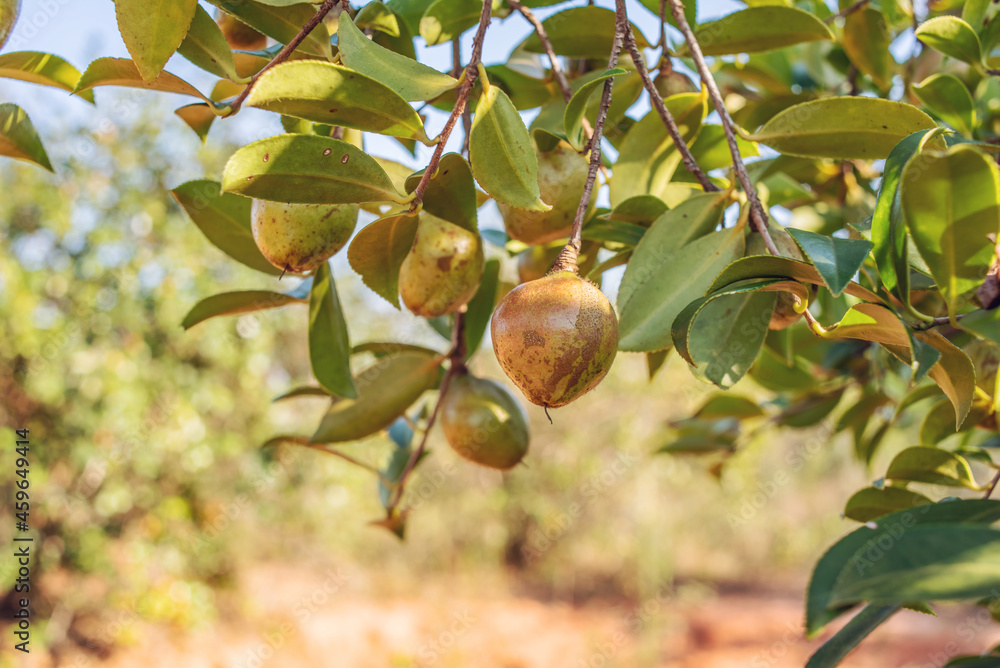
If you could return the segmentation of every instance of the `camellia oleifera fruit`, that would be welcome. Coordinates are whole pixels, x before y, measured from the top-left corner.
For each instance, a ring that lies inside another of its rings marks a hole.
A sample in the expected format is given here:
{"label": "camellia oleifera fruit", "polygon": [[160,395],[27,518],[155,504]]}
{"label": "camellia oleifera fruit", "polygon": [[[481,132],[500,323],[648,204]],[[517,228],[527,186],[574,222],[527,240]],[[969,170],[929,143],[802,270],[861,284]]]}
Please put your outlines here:
{"label": "camellia oleifera fruit", "polygon": [[19,15],[21,6],[21,0],[0,0],[0,49],[4,46],[13,30],[15,24]]}
{"label": "camellia oleifera fruit", "polygon": [[252,51],[261,50],[267,47],[267,37],[252,27],[220,9],[216,11],[216,21],[231,48],[239,50]]}
{"label": "camellia oleifera fruit", "polygon": [[413,246],[401,265],[399,276],[400,294],[405,305],[414,314],[425,317],[435,317],[456,312],[474,296],[481,280],[485,262],[482,240],[478,234],[435,216],[424,213],[420,217]]}
{"label": "camellia oleifera fruit", "polygon": [[555,271],[543,278],[520,285],[507,294],[495,310],[491,323],[492,340],[497,359],[507,375],[532,403],[548,408],[564,406],[594,388],[608,372],[616,356],[618,340],[618,322],[611,304],[598,287],[571,271]]}
{"label": "camellia oleifera fruit", "polygon": [[251,227],[254,240],[264,257],[275,266],[289,273],[302,273],[316,268],[342,248],[351,237],[357,221],[359,208],[356,204],[339,205],[293,204],[254,199],[251,211]]}
{"label": "camellia oleifera fruit", "polygon": [[441,422],[448,443],[460,456],[470,461],[492,468],[503,470],[510,469],[521,461],[527,452],[529,444],[529,434],[526,414],[520,403],[503,385],[492,380],[479,378],[465,373],[453,379],[441,407]]}
{"label": "camellia oleifera fruit", "polygon": [[561,142],[551,151],[537,153],[538,169],[538,182],[541,199],[553,208],[543,212],[518,209],[501,203],[499,206],[509,237],[528,244],[540,244],[568,237],[570,233],[587,178],[589,166],[587,160],[565,142]]}

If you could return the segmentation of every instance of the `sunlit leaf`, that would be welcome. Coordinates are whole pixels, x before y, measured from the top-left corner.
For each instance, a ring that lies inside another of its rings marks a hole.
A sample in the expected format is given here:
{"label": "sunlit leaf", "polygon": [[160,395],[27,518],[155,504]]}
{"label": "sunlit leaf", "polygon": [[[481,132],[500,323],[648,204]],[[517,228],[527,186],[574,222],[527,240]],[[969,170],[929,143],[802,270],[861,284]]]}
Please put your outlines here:
{"label": "sunlit leaf", "polygon": [[348,258],[352,268],[360,274],[365,285],[399,309],[398,289],[399,271],[403,261],[411,248],[417,231],[418,219],[416,215],[408,214],[399,214],[377,220],[364,228],[358,233],[348,249]]}
{"label": "sunlit leaf", "polygon": [[[694,31],[704,55],[712,56],[772,51],[797,44],[821,40],[833,40],[833,35],[825,24],[814,15],[801,9],[783,6],[759,6],[740,10],[717,20],[701,24]],[[687,48],[681,48],[677,55],[687,55]]]}
{"label": "sunlit leaf", "polygon": [[277,308],[293,303],[301,303],[305,301],[292,295],[263,290],[247,290],[249,291],[230,292],[212,296],[201,301],[192,308],[185,317],[182,323],[183,328],[188,329],[210,318],[227,315],[233,315]]}
{"label": "sunlit leaf", "polygon": [[351,399],[358,398],[358,392],[351,377],[350,360],[351,349],[346,324],[328,262],[322,263],[316,270],[310,295],[309,318],[309,355],[314,376],[321,385],[335,395]]}
{"label": "sunlit leaf", "polygon": [[[52,54],[37,52],[24,51],[0,54],[0,77],[19,80],[59,88],[70,92],[74,91],[79,81],[81,74],[75,67],[61,58]],[[91,91],[84,91],[78,95],[91,103],[95,102]]]}
{"label": "sunlit leaf", "polygon": [[26,112],[16,105],[9,103],[0,104],[0,155],[34,163],[50,171],[54,171],[44,147],[37,133]]}
{"label": "sunlit leaf", "polygon": [[115,0],[115,4],[118,27],[127,48],[144,80],[150,82],[158,77],[167,61],[184,39],[198,6],[197,0]]}
{"label": "sunlit leaf", "polygon": [[971,26],[961,19],[953,16],[939,16],[925,21],[916,29],[915,34],[918,39],[928,46],[944,54],[973,65],[979,65],[982,59],[982,50],[979,38]]}

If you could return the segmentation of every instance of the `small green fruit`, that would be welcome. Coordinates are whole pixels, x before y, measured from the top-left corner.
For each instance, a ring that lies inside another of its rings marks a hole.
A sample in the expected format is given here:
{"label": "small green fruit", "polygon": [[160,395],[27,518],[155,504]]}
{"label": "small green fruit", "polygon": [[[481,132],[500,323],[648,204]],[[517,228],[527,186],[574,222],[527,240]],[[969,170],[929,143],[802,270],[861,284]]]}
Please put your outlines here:
{"label": "small green fruit", "polygon": [[216,20],[231,48],[236,50],[253,51],[265,49],[267,45],[267,37],[237,18],[221,10],[216,11]]}
{"label": "small green fruit", "polygon": [[503,204],[499,205],[508,235],[512,238],[528,244],[540,244],[568,237],[585,187],[589,169],[587,160],[562,141],[553,151],[537,153],[538,167],[538,182],[541,199],[552,207],[550,211],[541,212],[519,209]]}
{"label": "small green fruit", "polygon": [[447,441],[458,454],[468,460],[494,469],[507,470],[519,463],[527,452],[529,443],[527,416],[522,406],[503,385],[492,380],[478,378],[465,374],[457,377],[452,381],[441,407],[441,421]]}
{"label": "small green fruit", "polygon": [[414,314],[425,317],[435,317],[456,312],[474,296],[481,280],[485,262],[482,241],[478,234],[426,213],[420,216],[417,231],[412,248],[402,263],[399,276],[400,294],[405,305]]}
{"label": "small green fruit", "polygon": [[680,72],[674,71],[667,74],[659,74],[654,79],[654,85],[662,98],[667,98],[677,94],[698,92],[698,88],[692,80],[686,75]]}
{"label": "small green fruit", "polygon": [[251,227],[254,240],[264,257],[275,266],[290,273],[301,273],[314,269],[331,257],[346,244],[354,230],[360,208],[355,204],[341,205],[293,204],[254,199],[251,211]]}
{"label": "small green fruit", "polygon": [[12,32],[19,15],[21,7],[21,0],[0,0],[0,49],[4,46]]}
{"label": "small green fruit", "polygon": [[595,387],[610,369],[617,351],[618,337],[618,322],[611,304],[598,287],[572,272],[560,271],[514,288],[498,305],[491,322],[492,340],[497,359],[507,375],[532,403],[551,408],[566,405]]}

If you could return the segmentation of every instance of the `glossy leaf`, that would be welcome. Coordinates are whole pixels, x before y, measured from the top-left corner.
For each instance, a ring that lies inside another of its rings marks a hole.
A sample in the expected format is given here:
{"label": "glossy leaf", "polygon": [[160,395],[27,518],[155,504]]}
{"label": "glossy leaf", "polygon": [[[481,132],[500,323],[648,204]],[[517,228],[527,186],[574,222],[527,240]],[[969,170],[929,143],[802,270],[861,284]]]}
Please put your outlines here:
{"label": "glossy leaf", "polygon": [[300,303],[305,301],[292,295],[263,290],[247,290],[249,291],[230,292],[212,296],[201,301],[192,308],[185,317],[182,324],[185,330],[210,318],[227,315],[233,315],[277,308],[293,303]]}
{"label": "glossy leaf", "polygon": [[546,211],[552,208],[540,199],[537,158],[528,133],[520,116],[508,97],[496,86],[490,86],[482,95],[473,120],[470,139],[470,157],[473,174],[485,191],[496,200],[517,208],[535,211]]}
{"label": "glossy leaf", "polygon": [[[606,59],[611,50],[615,34],[615,12],[609,9],[593,6],[568,8],[550,16],[542,22],[556,54],[574,58],[585,58]],[[544,49],[537,34],[533,32],[519,47],[532,53],[544,53]],[[641,50],[650,46],[640,30],[633,23],[633,32],[638,46]]]}
{"label": "glossy leaf", "polygon": [[100,58],[91,63],[81,77],[74,91],[78,95],[97,86],[118,86],[151,90],[187,95],[199,98],[210,104],[215,104],[189,83],[166,71],[161,72],[158,77],[150,81],[145,81],[132,61],[128,59],[110,58]]}
{"label": "glossy leaf", "polygon": [[587,110],[587,105],[590,98],[598,89],[603,90],[604,83],[607,79],[629,73],[628,71],[620,68],[614,68],[606,71],[599,76],[590,80],[577,90],[567,105],[564,114],[564,121],[563,125],[566,136],[572,146],[578,150],[583,150],[584,138],[583,123]]}
{"label": "glossy leaf", "polygon": [[912,90],[928,109],[958,131],[967,136],[971,136],[976,125],[976,117],[975,104],[970,93],[963,82],[952,74],[942,74],[938,73],[926,78],[919,84],[913,86]]}
{"label": "glossy leaf", "polygon": [[197,66],[217,76],[235,81],[242,80],[237,71],[234,56],[218,23],[198,4],[191,25],[178,49],[178,53]]}
{"label": "glossy leaf", "polygon": [[[210,3],[231,14],[253,28],[283,44],[291,42],[315,14],[314,6],[305,3],[286,0],[274,5],[277,0],[266,0],[262,2],[258,0],[209,0]],[[332,54],[329,31],[324,23],[320,23],[303,41],[299,47],[301,51],[328,59]]]}
{"label": "glossy leaf", "polygon": [[353,19],[356,26],[380,31],[392,37],[400,37],[401,33],[400,20],[393,11],[380,1],[374,0],[361,7]]}
{"label": "glossy leaf", "polygon": [[744,376],[757,357],[766,335],[777,295],[771,292],[748,292],[728,295],[707,302],[690,324],[688,331],[688,352],[696,367],[696,374],[723,389],[729,389]]}
{"label": "glossy leaf", "polygon": [[[0,54],[0,77],[19,80],[59,88],[73,93],[79,81],[81,74],[75,67],[60,57],[46,53],[25,51]],[[81,97],[92,103],[94,102],[92,91],[80,93]]]}
{"label": "glossy leaf", "polygon": [[849,96],[828,98],[798,104],[780,112],[749,138],[766,145],[784,154],[805,157],[872,160],[886,158],[897,143],[916,131],[934,128],[935,124],[931,118],[912,105],[877,98]]}
{"label": "glossy leaf", "polygon": [[358,398],[358,393],[351,376],[350,361],[351,348],[344,316],[328,262],[323,263],[316,270],[310,294],[309,315],[309,354],[313,374],[320,385],[335,395],[351,399]]}
{"label": "glossy leaf", "polygon": [[414,241],[418,224],[418,216],[404,213],[379,219],[362,229],[353,240],[348,250],[348,258],[352,268],[360,275],[367,286],[398,309],[399,307],[398,288],[399,270]]}
{"label": "glossy leaf", "polygon": [[0,104],[0,155],[35,163],[49,171],[54,171],[44,147],[28,115],[19,107],[10,103]]}
{"label": "glossy leaf", "polygon": [[209,131],[217,116],[207,104],[201,103],[194,103],[176,109],[174,113],[184,121],[198,136],[204,143]]}
{"label": "glossy leaf", "polygon": [[324,417],[311,439],[312,443],[329,443],[354,441],[371,435],[387,427],[421,396],[424,392],[437,386],[440,376],[440,363],[437,358],[422,354],[405,352],[380,359],[356,376],[355,383],[360,396],[356,398],[336,402]]}
{"label": "glossy leaf", "polygon": [[982,50],[979,38],[971,26],[961,19],[953,16],[939,16],[923,22],[915,31],[916,37],[926,45],[944,54],[973,65],[980,65],[982,58]]}
{"label": "glossy leaf", "polygon": [[390,88],[407,101],[430,100],[453,88],[458,84],[457,80],[412,59],[389,50],[367,39],[351,20],[342,15],[340,20],[338,33],[340,56],[346,66],[379,82]]}
{"label": "glossy leaf", "polygon": [[886,487],[880,488],[871,487],[860,490],[849,498],[846,504],[844,515],[848,518],[860,522],[867,522],[891,513],[896,512],[917,506],[932,503],[931,499],[923,495],[901,487]]}
{"label": "glossy leaf", "polygon": [[[447,153],[440,159],[437,173],[429,182],[423,198],[423,209],[431,214],[474,232],[478,231],[477,222],[478,194],[471,167],[462,155],[455,153]],[[405,190],[411,193],[417,186],[425,171],[421,170],[405,179]]]}
{"label": "glossy leaf", "polygon": [[[817,270],[811,264],[785,257],[763,255],[743,258],[726,267],[724,271],[717,276],[709,291],[714,292],[739,281],[758,278],[786,278],[814,285],[824,285],[824,281]],[[877,295],[856,283],[851,283],[843,290],[848,294],[867,301],[876,302],[880,301]]]}
{"label": "glossy leaf", "polygon": [[949,316],[957,315],[963,295],[979,286],[993,257],[993,245],[986,236],[1000,233],[1000,176],[993,160],[974,149],[960,145],[951,148],[946,154],[925,152],[910,162],[904,170],[901,181],[901,204],[911,238],[925,261],[948,306]]}
{"label": "glossy leaf", "polygon": [[941,355],[940,360],[927,373],[941,389],[951,402],[955,410],[956,418],[956,430],[960,427],[970,412],[976,389],[976,373],[974,364],[966,353],[936,331],[914,332],[915,338],[935,348]]}
{"label": "glossy leaf", "polygon": [[951,452],[934,447],[915,446],[903,450],[891,461],[885,477],[892,480],[950,486],[963,486],[972,489],[979,489],[973,477],[968,461],[962,457]]}
{"label": "glossy leaf", "polygon": [[265,72],[256,83],[246,101],[248,105],[291,116],[334,126],[348,127],[398,137],[415,139],[429,145],[433,143],[426,136],[422,121],[412,106],[392,89],[362,74],[334,64],[319,61],[301,60],[281,64]]}
{"label": "glossy leaf", "polygon": [[326,137],[290,134],[264,139],[245,146],[234,153],[225,166],[222,187],[224,191],[262,199],[298,203],[339,204],[390,201],[406,203],[409,199],[398,192],[384,169],[372,158],[350,143]]}
{"label": "glossy leaf", "polygon": [[[704,55],[712,56],[771,51],[807,42],[835,39],[827,26],[814,15],[801,9],[783,6],[758,6],[740,10],[717,20],[701,24],[694,31]],[[678,55],[687,55],[686,47],[678,50]]]}
{"label": "glossy leaf", "polygon": [[872,243],[863,239],[841,239],[794,228],[786,229],[815,267],[834,296],[838,297],[849,284],[864,262],[872,248]]}
{"label": "glossy leaf", "polygon": [[221,193],[221,186],[218,182],[207,180],[198,180],[188,182],[172,190],[171,194],[211,243],[231,257],[249,267],[276,276],[282,272],[264,258],[258,249],[251,233],[251,201],[247,198]]}
{"label": "glossy leaf", "polygon": [[893,62],[889,52],[889,45],[892,40],[885,18],[880,10],[870,7],[865,7],[846,16],[843,31],[842,45],[849,58],[859,71],[870,76],[878,88],[883,89],[888,88],[891,83],[891,73],[890,66]]}
{"label": "glossy leaf", "polygon": [[166,63],[183,41],[195,15],[198,0],[115,0],[116,15],[119,31],[144,81],[151,82],[158,77]]}

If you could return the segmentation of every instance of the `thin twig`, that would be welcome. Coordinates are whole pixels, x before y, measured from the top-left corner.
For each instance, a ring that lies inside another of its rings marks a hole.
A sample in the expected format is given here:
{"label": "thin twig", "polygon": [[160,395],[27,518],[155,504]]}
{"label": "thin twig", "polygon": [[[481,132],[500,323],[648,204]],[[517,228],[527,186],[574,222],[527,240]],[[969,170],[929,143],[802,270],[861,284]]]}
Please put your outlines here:
{"label": "thin twig", "polygon": [[825,24],[831,24],[838,18],[845,17],[861,9],[869,4],[870,0],[858,0],[839,12],[824,19]]}
{"label": "thin twig", "polygon": [[[910,324],[910,328],[915,331],[924,331],[941,326],[946,326],[952,323],[950,316],[943,316],[941,317],[937,317],[930,320],[918,323],[914,323]],[[954,318],[955,321],[961,320],[971,313],[964,313],[962,314],[957,314]]]}
{"label": "thin twig", "polygon": [[[560,253],[553,265],[553,270],[558,271],[562,270],[577,271],[577,261],[582,245],[582,228],[586,212],[588,210],[598,170],[602,165],[602,153],[601,142],[611,100],[614,77],[609,77],[604,83],[600,106],[596,118],[593,136],[589,144],[590,160],[588,175],[582,196],[578,206],[568,244]],[[608,63],[608,69],[614,68],[617,64],[624,43],[625,27],[628,23],[624,0],[617,0],[615,37]]]}
{"label": "thin twig", "polygon": [[658,14],[660,23],[660,46],[662,50],[662,58],[666,60],[668,48],[667,47],[666,12],[667,0],[660,0],[659,10]]}
{"label": "thin twig", "polygon": [[314,29],[323,21],[328,13],[338,4],[338,0],[325,0],[315,15],[307,22],[296,36],[284,46],[278,54],[259,71],[254,75],[244,89],[229,105],[230,110],[226,117],[236,114],[240,109],[243,103],[261,76],[277,65],[285,62]]}
{"label": "thin twig", "polygon": [[982,498],[985,499],[989,499],[1000,481],[1000,469],[998,469],[991,482],[986,492]]}
{"label": "thin twig", "polygon": [[686,19],[681,0],[669,0],[670,5],[676,24],[683,34],[692,58],[695,62],[701,78],[707,89],[714,106],[720,117],[731,153],[734,169],[750,204],[751,221],[756,231],[760,233],[767,249],[773,255],[781,255],[769,234],[766,214],[744,164],[738,146],[732,120],[729,115],[720,92],[709,69],[696,37]]}
{"label": "thin twig", "polygon": [[473,86],[478,77],[478,65],[480,61],[487,27],[490,23],[492,6],[492,0],[483,0],[483,6],[477,31],[473,43],[473,49],[470,61],[465,69],[463,82],[459,90],[455,105],[442,131],[437,139],[438,143],[430,161],[420,181],[414,191],[414,198],[410,207],[411,212],[416,211],[422,202],[425,193],[430,181],[436,172],[447,142],[458,120],[462,115],[464,111]]}
{"label": "thin twig", "polygon": [[697,163],[681,133],[674,117],[665,104],[662,97],[650,77],[642,54],[639,50],[630,25],[626,24],[625,35],[625,45],[629,52],[636,67],[638,73],[648,93],[654,108],[660,117],[681,156],[685,168],[697,179],[703,190],[707,192],[719,190]]}

